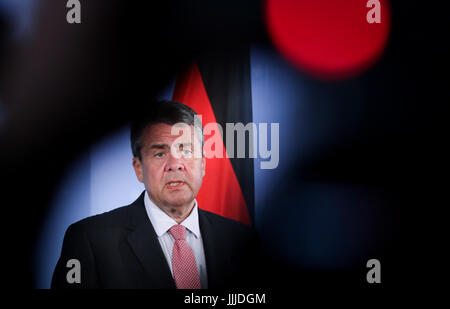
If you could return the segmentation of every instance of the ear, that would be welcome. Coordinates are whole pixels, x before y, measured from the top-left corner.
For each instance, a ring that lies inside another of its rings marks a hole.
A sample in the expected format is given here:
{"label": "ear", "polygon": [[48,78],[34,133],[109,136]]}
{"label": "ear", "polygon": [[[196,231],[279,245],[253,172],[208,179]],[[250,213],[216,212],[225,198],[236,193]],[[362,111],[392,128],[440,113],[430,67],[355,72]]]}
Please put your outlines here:
{"label": "ear", "polygon": [[202,174],[202,177],[205,176],[206,166],[206,159],[203,155],[201,165]]}
{"label": "ear", "polygon": [[143,183],[143,171],[142,164],[139,158],[134,156],[132,164],[136,174],[137,179],[142,183]]}

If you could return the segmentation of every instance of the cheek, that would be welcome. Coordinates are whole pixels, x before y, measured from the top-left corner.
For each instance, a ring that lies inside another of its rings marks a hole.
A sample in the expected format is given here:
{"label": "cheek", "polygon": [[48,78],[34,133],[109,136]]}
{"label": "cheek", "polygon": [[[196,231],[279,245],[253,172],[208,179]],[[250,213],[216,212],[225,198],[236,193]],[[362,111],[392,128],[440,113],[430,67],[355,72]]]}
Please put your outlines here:
{"label": "cheek", "polygon": [[201,160],[199,161],[190,162],[191,164],[189,165],[190,177],[197,183],[202,181],[203,172],[202,167],[202,162]]}
{"label": "cheek", "polygon": [[163,172],[163,167],[162,165],[152,164],[147,164],[143,169],[144,177],[148,183],[149,185],[153,185],[158,184],[162,182]]}

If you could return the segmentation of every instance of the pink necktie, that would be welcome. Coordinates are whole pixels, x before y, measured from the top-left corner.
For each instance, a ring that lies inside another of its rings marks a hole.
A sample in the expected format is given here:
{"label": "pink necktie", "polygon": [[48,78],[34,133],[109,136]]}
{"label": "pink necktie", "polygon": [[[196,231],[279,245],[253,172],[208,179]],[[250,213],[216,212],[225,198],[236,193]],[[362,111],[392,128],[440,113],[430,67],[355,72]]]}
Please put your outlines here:
{"label": "pink necktie", "polygon": [[172,254],[172,269],[177,289],[199,289],[201,288],[199,276],[195,258],[192,248],[189,245],[186,240],[186,228],[182,225],[174,225],[169,230],[175,241]]}

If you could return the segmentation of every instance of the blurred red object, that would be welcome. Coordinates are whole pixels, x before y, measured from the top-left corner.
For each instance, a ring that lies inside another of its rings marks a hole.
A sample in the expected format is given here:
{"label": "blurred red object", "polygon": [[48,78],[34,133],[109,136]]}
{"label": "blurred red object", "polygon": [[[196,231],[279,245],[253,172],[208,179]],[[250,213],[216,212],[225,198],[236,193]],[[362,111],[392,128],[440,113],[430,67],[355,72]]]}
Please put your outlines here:
{"label": "blurred red object", "polygon": [[[339,79],[353,76],[364,71],[378,60],[386,45],[391,23],[390,6],[387,0],[347,0],[343,1],[331,0],[266,0],[265,13],[267,28],[273,42],[280,52],[292,63],[299,68],[317,77],[324,78]],[[380,17],[379,23],[373,21],[373,17]]]}

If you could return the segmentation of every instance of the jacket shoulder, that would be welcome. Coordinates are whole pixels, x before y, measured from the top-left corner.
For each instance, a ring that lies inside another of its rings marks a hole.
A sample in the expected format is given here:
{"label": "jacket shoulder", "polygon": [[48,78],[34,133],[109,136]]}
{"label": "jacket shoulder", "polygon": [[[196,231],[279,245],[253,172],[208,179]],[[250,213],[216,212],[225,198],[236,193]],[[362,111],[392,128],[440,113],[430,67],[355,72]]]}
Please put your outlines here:
{"label": "jacket shoulder", "polygon": [[110,211],[88,217],[80,220],[70,225],[68,229],[75,230],[79,229],[88,230],[101,228],[118,227],[123,227],[127,225],[129,214],[131,210],[132,204],[123,206]]}
{"label": "jacket shoulder", "polygon": [[232,219],[227,218],[217,214],[201,209],[198,210],[210,221],[210,223],[214,226],[232,233],[241,234],[239,235],[246,234],[255,234],[255,229],[250,226]]}

